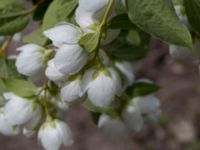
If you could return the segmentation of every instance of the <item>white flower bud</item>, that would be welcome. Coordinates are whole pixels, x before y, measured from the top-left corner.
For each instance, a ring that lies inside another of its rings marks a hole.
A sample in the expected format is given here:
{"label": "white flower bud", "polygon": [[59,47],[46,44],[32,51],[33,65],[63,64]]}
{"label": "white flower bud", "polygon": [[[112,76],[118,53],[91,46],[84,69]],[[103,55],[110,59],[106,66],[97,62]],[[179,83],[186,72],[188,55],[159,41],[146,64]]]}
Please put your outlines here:
{"label": "white flower bud", "polygon": [[137,107],[133,106],[129,106],[123,111],[122,115],[124,122],[128,128],[129,129],[132,131],[136,131],[137,132],[141,130],[143,126],[144,122],[142,115],[140,111]]}
{"label": "white flower bud", "polygon": [[101,115],[99,119],[98,126],[98,127],[102,129],[107,136],[113,139],[117,139],[123,137],[128,134],[128,133],[127,129],[125,125],[121,120],[116,118],[112,118],[106,115]]}
{"label": "white flower bud", "polygon": [[196,61],[197,63],[198,59],[198,55],[190,50],[190,49],[183,47],[174,45],[170,45],[169,48],[169,52],[172,58],[176,59],[180,61],[192,62],[190,61],[194,62]]}
{"label": "white flower bud", "polygon": [[81,96],[80,95],[81,84],[80,86],[81,83],[79,82],[81,82],[79,78],[78,77],[77,79],[67,82],[65,86],[61,88],[61,99],[65,102],[70,103],[74,102],[78,100],[80,100]]}
{"label": "white flower bud", "polygon": [[78,39],[81,33],[78,29],[77,27],[72,24],[68,23],[61,23],[52,28],[44,32],[45,36],[52,40],[54,45],[58,47],[63,45],[64,44],[76,44],[78,43]]}
{"label": "white flower bud", "polygon": [[152,95],[148,95],[148,96],[141,97],[137,97],[133,98],[134,105],[140,109],[141,113],[146,114],[148,114],[156,112],[160,109],[160,103],[158,99],[157,97],[156,99],[156,97]]}
{"label": "white flower bud", "polygon": [[88,55],[78,44],[72,45],[65,45],[67,44],[60,46],[57,53],[56,54],[54,58],[54,62],[57,69],[61,72],[69,75],[74,74],[81,70],[83,66],[87,63]]}
{"label": "white flower bud", "polygon": [[23,130],[23,134],[27,136],[28,137],[29,137],[35,134],[36,133],[36,129],[42,118],[42,110],[40,106],[38,105],[36,105],[33,112],[31,119],[24,125]]}
{"label": "white flower bud", "polygon": [[55,120],[53,121],[44,123],[39,130],[38,137],[38,138],[41,142],[41,143],[45,150],[58,150],[63,143],[65,146],[69,146],[73,144],[73,139],[72,134],[70,129],[67,125],[67,124],[61,121]]}
{"label": "white flower bud", "polygon": [[40,78],[41,72],[45,71],[44,70],[44,66],[45,68],[44,61],[44,55],[41,50],[43,49],[43,48],[37,45],[33,44],[28,44],[18,48],[18,49],[16,50],[21,51],[16,60],[16,65],[18,72],[19,72],[24,75],[32,77],[37,76],[39,76]]}
{"label": "white flower bud", "polygon": [[2,107],[0,110],[0,133],[1,133],[8,136],[15,135],[17,135],[19,133],[20,129],[18,126],[12,125],[10,124],[6,118],[4,113],[4,109]]}
{"label": "white flower bud", "polygon": [[95,71],[88,70],[85,74],[83,78],[83,84],[81,90],[82,94],[83,93],[86,91],[87,91],[88,97],[94,105],[101,107],[105,107],[111,104],[111,103],[114,99],[116,95],[121,94],[122,90],[121,85],[121,81],[118,74],[114,69],[110,68],[107,70]]}
{"label": "white flower bud", "polygon": [[31,119],[33,115],[34,110],[33,107],[33,102],[30,100],[20,97],[19,97],[12,93],[7,93],[5,96],[5,97],[8,101],[5,105],[5,116],[8,121],[13,125],[20,125],[25,123]]}
{"label": "white flower bud", "polygon": [[45,72],[45,74],[48,78],[49,79],[53,81],[59,85],[63,85],[61,84],[67,80],[67,76],[59,71],[56,67],[53,59],[49,61],[48,64],[47,68]]}

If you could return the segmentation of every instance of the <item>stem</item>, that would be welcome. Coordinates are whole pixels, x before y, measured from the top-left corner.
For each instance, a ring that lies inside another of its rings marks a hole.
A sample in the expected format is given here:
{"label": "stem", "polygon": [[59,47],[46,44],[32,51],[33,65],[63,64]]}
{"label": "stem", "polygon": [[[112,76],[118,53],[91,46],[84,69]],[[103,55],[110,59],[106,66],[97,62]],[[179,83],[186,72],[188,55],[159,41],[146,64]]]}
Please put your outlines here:
{"label": "stem", "polygon": [[12,36],[9,37],[5,40],[3,44],[0,48],[0,55],[2,55],[4,53],[8,46],[12,38]]}
{"label": "stem", "polygon": [[104,27],[107,22],[109,15],[111,11],[114,0],[109,0],[109,2],[107,6],[104,14],[100,25],[99,30],[101,33],[102,35],[102,30],[104,30]]}

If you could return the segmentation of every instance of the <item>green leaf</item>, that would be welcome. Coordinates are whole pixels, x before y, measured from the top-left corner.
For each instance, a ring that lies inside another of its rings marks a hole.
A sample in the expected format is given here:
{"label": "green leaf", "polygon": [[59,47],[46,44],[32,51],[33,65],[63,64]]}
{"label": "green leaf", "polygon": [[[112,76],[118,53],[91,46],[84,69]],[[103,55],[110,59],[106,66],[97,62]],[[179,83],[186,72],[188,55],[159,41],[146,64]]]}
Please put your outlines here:
{"label": "green leaf", "polygon": [[43,34],[42,28],[40,27],[38,28],[34,31],[27,35],[23,37],[23,41],[29,43],[33,43],[43,46],[48,42],[48,40]]}
{"label": "green leaf", "polygon": [[136,27],[130,20],[127,14],[121,14],[119,15],[118,15],[112,18],[109,22],[107,26],[107,28],[116,29],[126,29],[124,30],[134,29]]}
{"label": "green leaf", "polygon": [[24,76],[18,73],[15,63],[15,60],[13,59],[9,59],[4,56],[0,56],[0,68],[1,66],[0,73],[0,78],[24,78]]}
{"label": "green leaf", "polygon": [[100,40],[100,33],[98,32],[94,32],[96,33],[88,33],[84,35],[80,38],[79,43],[86,51],[90,53],[94,51],[95,51],[99,44]]}
{"label": "green leaf", "polygon": [[200,0],[184,0],[185,6],[185,10],[188,17],[190,23],[194,28],[195,29],[199,32],[200,32],[200,14],[199,16],[200,12]]}
{"label": "green leaf", "polygon": [[30,12],[25,9],[24,6],[16,1],[10,0],[12,1],[6,2],[3,0],[0,5],[0,35],[11,35],[22,30],[28,24],[30,15]]}
{"label": "green leaf", "polygon": [[54,0],[50,5],[47,10],[44,17],[43,22],[43,23],[42,27],[43,31],[53,27],[59,22],[66,21],[67,17],[74,11],[78,3],[78,1],[76,0]]}
{"label": "green leaf", "polygon": [[149,83],[140,81],[141,82],[135,82],[132,86],[127,89],[128,94],[133,97],[134,96],[143,96],[151,94],[159,90],[160,88],[159,86],[153,83]]}
{"label": "green leaf", "polygon": [[112,57],[113,55],[113,57],[121,60],[136,61],[146,56],[147,53],[149,48],[149,35],[145,33],[139,29],[135,28],[137,29],[126,31],[122,31],[124,32],[120,34],[119,37],[107,45],[104,46],[107,51],[108,52],[109,52]]}
{"label": "green leaf", "polygon": [[6,79],[2,79],[3,82],[7,89],[12,92],[19,96],[29,98],[35,96],[37,93],[37,87],[31,82],[26,80],[18,79],[13,79],[10,78]]}
{"label": "green leaf", "polygon": [[192,43],[192,39],[190,34],[188,30],[179,20],[170,6],[169,3],[171,3],[171,0],[127,0],[128,12],[129,17],[132,22],[140,28],[145,31],[167,42],[169,42],[178,45],[185,46],[189,48],[193,48]]}
{"label": "green leaf", "polygon": [[113,117],[119,116],[119,113],[114,109],[116,108],[109,106],[111,107],[104,108],[98,107],[92,104],[90,100],[86,100],[83,104],[85,108],[94,113],[101,113],[106,114]]}

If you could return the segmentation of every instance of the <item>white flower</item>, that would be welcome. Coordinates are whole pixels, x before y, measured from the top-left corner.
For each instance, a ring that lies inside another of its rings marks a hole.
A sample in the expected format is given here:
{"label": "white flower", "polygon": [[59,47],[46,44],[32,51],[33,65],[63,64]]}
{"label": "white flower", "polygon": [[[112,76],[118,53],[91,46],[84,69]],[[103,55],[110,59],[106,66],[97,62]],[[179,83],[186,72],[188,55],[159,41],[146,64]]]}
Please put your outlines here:
{"label": "white flower", "polygon": [[76,21],[82,29],[86,32],[88,32],[92,31],[90,27],[92,25],[99,22],[103,15],[106,4],[107,6],[108,0],[97,0],[93,1],[85,0],[79,0],[79,5],[76,10],[75,15],[75,17]]}
{"label": "white flower", "polygon": [[175,11],[177,15],[181,22],[185,24],[187,27],[190,27],[190,25],[187,18],[185,14],[182,13],[181,6],[179,5],[175,5]]}
{"label": "white flower", "polygon": [[100,107],[105,107],[111,104],[111,103],[115,98],[116,95],[120,95],[122,91],[120,78],[118,74],[114,69],[110,68],[108,70],[104,70],[106,69],[100,71],[88,70],[85,74],[83,78],[83,81],[81,90],[82,94],[86,92],[84,91],[87,91],[88,97],[93,104]]}
{"label": "white flower", "polygon": [[172,58],[173,56],[173,58],[178,60],[180,61],[184,61],[191,62],[191,61],[193,62],[198,61],[198,55],[190,50],[190,49],[184,47],[173,45],[171,44],[169,47],[169,52]]}
{"label": "white flower", "polygon": [[131,105],[129,106],[123,111],[122,115],[124,122],[128,128],[129,129],[132,131],[136,131],[137,132],[141,130],[143,126],[144,122],[142,115],[140,111],[141,110],[136,107],[132,105],[131,107]]}
{"label": "white flower", "polygon": [[78,10],[79,9],[81,9],[88,12],[96,12],[100,10],[106,6],[109,1],[110,0],[97,0],[93,1],[89,0],[79,0]]}
{"label": "white flower", "polygon": [[54,61],[55,65],[59,71],[65,74],[70,74],[68,75],[74,74],[81,70],[83,66],[87,63],[88,56],[86,52],[77,44],[73,45],[65,45],[67,44],[60,46],[57,53],[56,54],[54,58]]}
{"label": "white flower", "polygon": [[80,81],[81,82],[79,78],[76,79],[68,82],[67,82],[65,86],[61,88],[61,98],[64,102],[71,103],[76,101],[80,99],[81,98],[80,93],[81,87],[80,83],[81,85]]}
{"label": "white flower", "polygon": [[38,105],[36,105],[33,112],[31,119],[24,125],[23,130],[23,134],[27,136],[28,137],[32,136],[36,131],[36,129],[41,120],[42,116],[42,110],[40,106]]}
{"label": "white flower", "polygon": [[54,45],[58,47],[57,53],[56,54],[54,58],[54,62],[55,66],[61,73],[69,75],[77,73],[87,62],[88,58],[88,56],[87,52],[83,50],[83,48],[79,46],[78,41],[79,38],[81,34],[77,27],[72,24],[66,23],[62,23],[49,30],[45,31],[44,33],[48,38],[52,40]]}
{"label": "white flower", "polygon": [[31,119],[33,115],[34,110],[33,109],[33,103],[32,101],[15,95],[16,94],[11,93],[8,93],[4,94],[5,99],[9,101],[5,104],[5,116],[8,121],[13,125],[20,125],[25,123]]}
{"label": "white flower", "polygon": [[132,100],[134,101],[134,105],[140,109],[141,113],[146,114],[148,114],[156,112],[160,109],[160,103],[158,99],[159,98],[157,98],[153,95],[146,95],[148,96],[140,97],[136,97]]}
{"label": "white flower", "polygon": [[16,65],[18,72],[19,72],[24,75],[32,77],[36,76],[40,76],[42,74],[40,73],[44,71],[45,64],[44,66],[44,55],[42,51],[41,51],[43,48],[37,45],[33,44],[28,44],[18,48],[17,50],[21,52],[20,53],[17,58],[16,61]]}
{"label": "white flower", "polygon": [[0,133],[4,134],[5,135],[11,136],[12,135],[16,135],[18,134],[20,130],[18,126],[12,125],[10,124],[6,118],[4,113],[4,109],[2,107],[0,110]]}
{"label": "white flower", "polygon": [[104,131],[105,134],[111,138],[115,139],[120,138],[128,134],[128,131],[125,125],[120,119],[116,118],[112,118],[109,116],[105,115],[101,115],[99,119],[98,126],[100,128]]}
{"label": "white flower", "polygon": [[68,23],[61,23],[52,28],[44,32],[45,36],[52,40],[54,45],[58,47],[64,44],[76,44],[78,43],[78,39],[81,33],[77,27],[72,24]]}
{"label": "white flower", "polygon": [[45,73],[48,78],[49,79],[53,81],[59,85],[63,83],[62,82],[66,81],[67,80],[67,76],[59,71],[56,67],[53,59],[49,61],[48,64],[47,68],[45,72]]}
{"label": "white flower", "polygon": [[133,64],[133,63],[126,61],[122,61],[120,62],[116,62],[115,64],[116,66],[123,75],[124,75],[125,87],[128,86],[132,85],[135,79],[135,73],[134,75],[135,69],[135,68]]}
{"label": "white flower", "polygon": [[39,130],[38,137],[38,138],[41,142],[41,143],[45,150],[58,150],[61,145],[64,144],[65,146],[69,146],[73,144],[73,139],[72,134],[70,129],[67,125],[67,124],[61,121],[55,120],[53,121],[44,123]]}

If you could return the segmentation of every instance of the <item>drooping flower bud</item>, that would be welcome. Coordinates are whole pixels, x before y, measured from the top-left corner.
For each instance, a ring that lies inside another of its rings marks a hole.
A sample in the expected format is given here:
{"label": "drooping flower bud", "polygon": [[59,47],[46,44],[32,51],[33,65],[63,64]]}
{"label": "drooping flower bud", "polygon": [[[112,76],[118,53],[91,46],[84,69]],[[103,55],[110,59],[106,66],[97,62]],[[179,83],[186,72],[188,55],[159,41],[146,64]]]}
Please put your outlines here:
{"label": "drooping flower bud", "polygon": [[28,44],[18,48],[17,50],[21,52],[20,53],[17,58],[16,61],[16,65],[18,72],[24,75],[35,78],[40,78],[44,71],[45,66],[44,61],[44,57],[43,48],[35,44]]}
{"label": "drooping flower bud", "polygon": [[4,110],[2,107],[0,110],[0,133],[1,133],[8,136],[16,135],[18,134],[20,130],[19,126],[13,125],[10,124],[8,120],[7,120],[5,116]]}
{"label": "drooping flower bud", "polygon": [[139,109],[133,105],[131,105],[126,108],[125,109],[122,114],[122,115],[124,122],[125,123],[129,130],[138,132],[139,131],[142,129],[144,123],[142,115],[140,111],[140,109]]}
{"label": "drooping flower bud", "polygon": [[12,93],[5,93],[4,96],[7,101],[8,99],[8,101],[5,105],[5,116],[8,121],[13,125],[20,125],[24,124],[29,121],[32,117],[34,112],[34,106],[32,101],[18,96]]}
{"label": "drooping flower bud", "polygon": [[122,91],[120,78],[118,74],[113,68],[109,68],[108,70],[106,69],[98,71],[90,70],[88,70],[85,74],[83,78],[82,93],[86,93],[84,92],[87,91],[88,97],[94,105],[101,107],[105,107],[111,104],[111,103],[115,98],[116,95],[120,95]]}
{"label": "drooping flower bud", "polygon": [[80,100],[81,96],[80,94],[81,86],[81,82],[78,76],[77,79],[73,80],[67,82],[66,85],[61,88],[61,99],[65,102],[70,103],[77,102],[75,101]]}
{"label": "drooping flower bud", "polygon": [[128,131],[125,125],[121,120],[116,118],[112,118],[109,116],[103,114],[103,115],[100,116],[98,124],[98,127],[102,129],[107,136],[113,139],[117,139],[122,137],[128,134]]}
{"label": "drooping flower bud", "polygon": [[73,144],[73,139],[71,131],[67,124],[61,121],[57,120],[52,120],[54,121],[50,121],[46,122],[40,127],[38,135],[38,139],[42,142],[41,143],[45,150],[58,150],[63,143],[65,146],[69,146]]}

